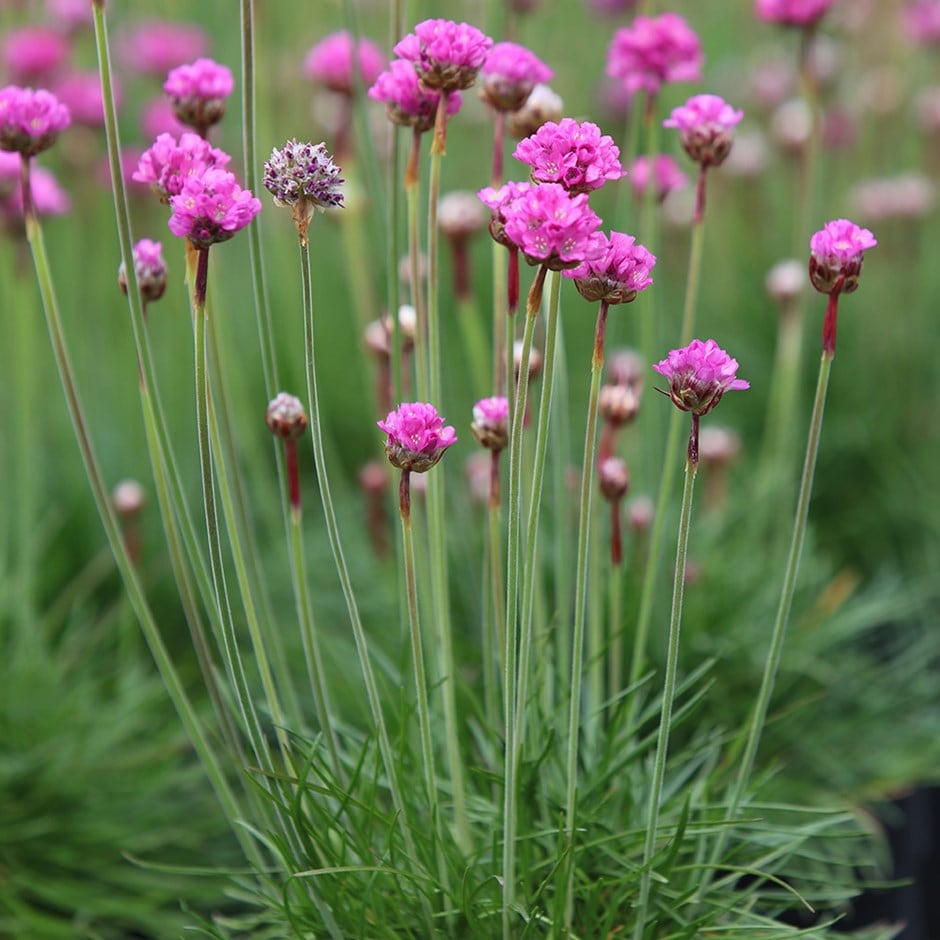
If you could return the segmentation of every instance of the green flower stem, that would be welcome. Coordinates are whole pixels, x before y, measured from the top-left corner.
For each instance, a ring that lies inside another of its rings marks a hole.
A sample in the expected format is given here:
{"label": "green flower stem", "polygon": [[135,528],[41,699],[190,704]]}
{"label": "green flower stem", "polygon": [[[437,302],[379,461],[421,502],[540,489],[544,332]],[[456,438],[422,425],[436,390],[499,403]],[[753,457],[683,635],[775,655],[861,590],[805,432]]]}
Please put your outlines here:
{"label": "green flower stem", "polygon": [[[256,866],[264,865],[258,846],[242,825],[235,822],[244,818],[243,810],[230,786],[217,756],[204,732],[200,718],[188,697],[163,640],[134,566],[127,554],[119,524],[114,512],[89,433],[68,353],[39,220],[33,212],[25,214],[26,234],[32,255],[48,330],[70,417],[94,500],[130,602],[171,700],[240,844],[248,859]],[[103,14],[95,5],[96,23]],[[24,199],[24,208],[30,203]]]}
{"label": "green flower stem", "polygon": [[[624,574],[622,561],[618,550],[612,551],[608,576],[608,642],[609,646],[608,669],[608,696],[612,701],[622,691],[624,644],[623,607],[623,582]],[[612,533],[617,532],[617,545],[619,550],[619,533],[621,508],[619,501],[611,502],[611,525]]]}
{"label": "green flower stem", "polygon": [[389,163],[386,196],[388,204],[386,239],[387,249],[386,276],[386,303],[391,322],[390,341],[390,356],[392,401],[398,403],[402,401],[403,387],[402,333],[398,313],[401,304],[400,295],[400,283],[398,267],[401,254],[401,243],[399,219],[401,208],[401,195],[398,183],[401,170],[401,159],[400,136],[395,125],[392,141],[391,158]]}
{"label": "green flower stem", "polygon": [[421,137],[419,132],[413,131],[411,149],[405,176],[405,187],[408,231],[411,296],[416,313],[415,350],[414,357],[418,400],[428,400],[430,396],[428,365],[428,313],[424,294],[421,289],[420,261],[419,208],[420,153]]}
{"label": "green flower stem", "polygon": [[494,670],[501,670],[505,639],[506,625],[503,574],[500,485],[499,476],[500,451],[494,450],[491,454],[490,497],[488,507],[488,573],[489,615],[484,626],[484,677],[485,699],[490,728],[497,727],[498,674]]}
{"label": "green flower stem", "polygon": [[503,838],[502,929],[504,940],[512,940],[513,934],[511,915],[515,897],[516,766],[512,756],[515,752],[514,736],[517,683],[517,661],[519,630],[519,590],[521,567],[521,489],[523,446],[523,424],[527,400],[529,373],[528,367],[536,318],[539,311],[547,269],[543,264],[538,270],[529,293],[516,392],[513,399],[510,430],[506,599],[506,633],[503,657],[503,691],[505,739]]}
{"label": "green flower stem", "polygon": [[[368,698],[383,767],[406,853],[413,861],[418,858],[398,777],[395,753],[392,748],[383,712],[378,686],[371,663],[366,635],[361,620],[351,580],[342,547],[326,469],[326,456],[324,452],[316,376],[312,284],[309,248],[305,239],[300,239],[301,264],[304,310],[305,344],[305,364],[309,403],[311,434],[315,465],[328,536],[352,629]],[[422,911],[432,936],[431,918],[432,914],[427,898],[421,895]]]}
{"label": "green flower stem", "polygon": [[[806,451],[785,572],[760,688],[747,729],[743,752],[738,764],[738,771],[727,802],[727,817],[732,820],[740,807],[754,764],[777,674],[794,596],[807,523],[833,353],[823,350],[810,424]],[[716,865],[720,859],[730,831],[722,826],[711,859],[711,866]],[[830,304],[837,298],[831,297]]]}
{"label": "green flower stem", "polygon": [[652,783],[648,803],[649,811],[644,844],[643,869],[641,877],[634,934],[634,940],[643,940],[648,926],[647,919],[659,817],[676,685],[682,608],[686,568],[687,547],[691,520],[694,486],[697,470],[698,415],[693,415],[680,516],[674,577],[672,607],[668,636],[666,669]]}
{"label": "green flower stem", "polygon": [[[567,860],[563,866],[565,881],[564,931],[570,931],[573,914],[574,869],[574,839],[576,816],[577,776],[584,653],[584,640],[589,558],[591,503],[593,487],[599,390],[604,360],[604,346],[609,305],[603,299],[600,304],[596,326],[581,478],[574,614],[572,633],[570,688],[566,759],[566,802],[564,827]],[[596,708],[599,702],[590,703]]]}
{"label": "green flower stem", "polygon": [[[692,341],[695,322],[697,300],[699,292],[702,262],[704,250],[704,239],[705,231],[704,216],[698,217],[692,226],[691,241],[680,340],[679,347],[686,346]],[[705,171],[703,167],[700,177],[700,185],[704,188]]]}

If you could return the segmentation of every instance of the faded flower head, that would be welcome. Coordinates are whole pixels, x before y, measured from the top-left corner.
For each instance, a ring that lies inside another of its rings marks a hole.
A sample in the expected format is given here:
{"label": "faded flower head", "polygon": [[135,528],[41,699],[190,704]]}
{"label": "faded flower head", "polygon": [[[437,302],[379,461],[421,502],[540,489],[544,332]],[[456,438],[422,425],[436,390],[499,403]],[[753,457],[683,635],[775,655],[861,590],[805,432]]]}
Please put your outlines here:
{"label": "faded flower head", "polygon": [[49,26],[25,26],[6,31],[0,49],[0,61],[4,73],[18,83],[45,83],[58,71],[68,57],[70,47],[67,35]]}
{"label": "faded flower head", "polygon": [[323,144],[300,143],[291,138],[282,149],[274,149],[269,160],[264,163],[263,184],[273,196],[276,204],[293,208],[302,205],[309,220],[315,210],[342,207],[343,195],[340,188],[344,181],[340,175],[341,171]]}
{"label": "faded flower head", "polygon": [[17,152],[29,158],[52,146],[60,132],[69,126],[71,120],[68,108],[52,93],[44,89],[23,88],[15,85],[8,85],[0,90],[0,149]]}
{"label": "faded flower head", "polygon": [[483,230],[487,224],[486,212],[477,195],[469,191],[458,190],[444,194],[440,199],[438,209],[438,225],[442,233],[453,240],[465,239]]}
{"label": "faded flower head", "polygon": [[[389,64],[388,69],[379,75],[367,93],[369,98],[386,104],[389,119],[399,125],[412,127],[422,133],[433,127],[441,92],[423,86],[411,62],[398,58]],[[460,110],[462,99],[459,92],[452,92],[447,99],[447,115],[451,116]]]}
{"label": "faded flower head", "polygon": [[834,292],[851,293],[857,289],[865,252],[878,244],[870,230],[864,229],[845,219],[837,219],[827,223],[824,228],[813,235],[810,241],[809,273],[811,282],[817,291],[829,294]]}
{"label": "faded flower head", "polygon": [[[357,42],[348,31],[343,30],[329,35],[309,49],[303,64],[303,74],[313,81],[321,83],[331,90],[348,95],[352,94],[357,81],[367,88],[374,83],[385,67],[386,58],[380,47],[368,39],[360,38]],[[358,67],[358,76],[354,73]]]}
{"label": "faded flower head", "polygon": [[480,399],[473,407],[473,421],[471,427],[473,433],[478,442],[484,447],[493,451],[500,451],[504,449],[508,442],[509,403],[506,397],[499,396]]}
{"label": "faded flower head", "polygon": [[671,191],[688,186],[688,178],[671,155],[665,154],[658,154],[651,158],[645,155],[637,156],[629,170],[630,183],[635,198],[642,199],[650,186],[654,188],[657,202],[662,202]]}
{"label": "faded flower head", "polygon": [[616,428],[626,425],[635,418],[639,410],[642,387],[642,383],[604,384],[599,390],[598,403],[598,412],[606,423]]}
{"label": "faded flower head", "polygon": [[622,499],[628,491],[630,482],[629,470],[625,461],[621,457],[611,456],[601,461],[598,466],[598,481],[600,490],[603,497],[610,502],[617,502]]}
{"label": "faded flower head", "polygon": [[389,413],[384,421],[378,421],[377,425],[387,434],[385,449],[390,463],[398,469],[422,473],[427,471],[439,462],[445,450],[457,441],[454,427],[443,425],[443,420],[431,403],[401,403],[398,409]]}
{"label": "faded flower head", "polygon": [[815,25],[833,5],[836,0],[755,0],[755,12],[758,18],[766,22],[806,28]]}
{"label": "faded flower head", "polygon": [[619,149],[609,135],[602,135],[598,126],[590,122],[580,123],[570,118],[563,118],[560,123],[546,122],[531,136],[519,142],[512,156],[531,167],[532,180],[541,183],[559,183],[572,193],[588,192],[599,188],[608,180],[616,180],[625,175],[619,160]]}
{"label": "faded flower head", "polygon": [[[102,126],[104,122],[104,106],[100,80],[97,70],[77,70],[69,73],[55,84],[55,94],[68,109],[71,117],[76,124],[92,127]],[[116,82],[111,86],[119,109],[121,101],[120,86]]]}
{"label": "faded flower head", "polygon": [[[148,239],[142,239],[133,246],[133,263],[139,291],[144,304],[160,299],[165,292],[167,281],[167,267],[162,255],[162,244]],[[118,279],[121,290],[127,294],[127,277],[123,262],[119,268]]]}
{"label": "faded flower head", "polygon": [[636,243],[634,237],[618,232],[611,232],[610,237],[600,234],[605,243],[605,253],[594,259],[584,261],[576,267],[565,271],[564,275],[574,280],[578,292],[588,301],[604,301],[609,304],[622,304],[632,302],[640,291],[644,290],[653,283],[650,273],[657,259],[645,247]]}
{"label": "faded flower head", "polygon": [[563,115],[563,99],[546,84],[537,84],[533,89],[520,109],[509,113],[506,119],[506,129],[511,136],[518,140],[532,135],[544,124],[549,121],[559,122]]}
{"label": "faded flower head", "polygon": [[506,238],[520,249],[531,264],[544,264],[552,270],[562,270],[602,256],[606,250],[606,240],[597,230],[601,223],[600,218],[589,208],[587,194],[570,195],[564,187],[554,182],[525,188],[499,209],[505,220],[504,231]]}
{"label": "faded flower head", "polygon": [[238,231],[246,226],[261,210],[261,203],[250,191],[241,188],[233,174],[221,168],[210,168],[187,178],[179,194],[170,199],[172,213],[168,224],[171,231],[179,237],[187,237],[197,248],[206,248],[213,244],[228,240]]}
{"label": "faded flower head", "polygon": [[555,73],[528,48],[512,42],[499,42],[492,47],[480,71],[481,81],[480,97],[497,111],[508,112],[517,111],[523,106],[536,85],[550,81]]}
{"label": "faded flower head", "polygon": [[682,145],[693,161],[703,166],[718,166],[723,162],[731,149],[734,127],[742,120],[743,112],[732,107],[719,96],[704,94],[691,97],[683,106],[675,108],[667,120],[663,121],[663,127],[678,129]]}
{"label": "faded flower head", "polygon": [[219,121],[224,116],[227,99],[234,89],[234,79],[230,69],[208,58],[199,58],[193,63],[178,66],[169,72],[163,88],[172,105],[177,118],[183,123],[203,131]]}
{"label": "faded flower head", "polygon": [[126,67],[136,72],[164,76],[172,69],[184,63],[193,61],[204,55],[208,47],[208,38],[204,31],[195,24],[164,20],[146,20],[139,23],[131,30],[119,38],[118,49],[120,60]]}
{"label": "faded flower head", "polygon": [[724,393],[730,390],[743,390],[750,387],[746,380],[735,378],[739,362],[732,358],[711,339],[704,342],[695,338],[687,347],[670,351],[667,358],[654,365],[653,369],[668,379],[670,383],[669,396],[679,409],[700,417],[713,409],[719,402]]}
{"label": "faded flower head", "polygon": [[769,296],[777,303],[785,306],[791,304],[805,288],[807,279],[805,263],[797,259],[786,259],[774,265],[768,272],[765,279],[765,287]]}
{"label": "faded flower head", "polygon": [[413,33],[406,35],[394,48],[395,55],[410,62],[424,87],[446,92],[468,88],[473,84],[493,45],[493,40],[470,24],[441,19],[428,19],[418,24]]}
{"label": "faded flower head", "polygon": [[656,94],[665,82],[700,81],[703,56],[700,40],[684,19],[676,13],[667,12],[655,17],[638,16],[629,27],[617,29],[608,50],[606,74],[621,81],[628,92],[645,91],[650,94]]}
{"label": "faded flower head", "polygon": [[210,168],[224,168],[230,161],[231,157],[223,151],[213,147],[198,134],[187,131],[182,134],[178,140],[169,133],[160,134],[151,146],[140,157],[131,179],[149,185],[166,203],[172,197],[180,193],[186,181]]}
{"label": "faded flower head", "polygon": [[266,411],[265,420],[268,427],[274,435],[284,440],[295,440],[304,434],[308,425],[308,420],[302,404],[298,398],[285,392],[281,392],[269,403]]}

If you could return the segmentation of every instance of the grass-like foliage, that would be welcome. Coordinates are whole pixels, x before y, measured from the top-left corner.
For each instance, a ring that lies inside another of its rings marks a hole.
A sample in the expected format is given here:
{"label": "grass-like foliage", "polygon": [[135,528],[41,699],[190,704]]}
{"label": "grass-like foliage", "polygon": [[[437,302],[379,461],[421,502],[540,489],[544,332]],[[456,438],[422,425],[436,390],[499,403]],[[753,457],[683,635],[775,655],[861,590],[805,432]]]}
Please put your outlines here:
{"label": "grass-like foliage", "polygon": [[[46,937],[332,938],[835,938],[861,890],[890,876],[877,802],[936,777],[940,763],[937,612],[936,363],[930,305],[933,183],[900,171],[936,167],[937,120],[926,88],[919,123],[901,102],[919,90],[931,25],[890,5],[677,3],[457,4],[439,21],[428,3],[296,5],[156,3],[166,22],[135,22],[128,10],[96,0],[31,33],[35,10],[5,8],[0,115],[3,309],[0,343],[0,474],[8,484],[0,519],[0,935]],[[135,120],[161,83],[174,117],[153,112],[142,140]],[[66,53],[89,67],[90,86],[66,74]],[[853,935],[888,940],[900,926],[885,923]],[[47,168],[72,192],[68,206]]]}

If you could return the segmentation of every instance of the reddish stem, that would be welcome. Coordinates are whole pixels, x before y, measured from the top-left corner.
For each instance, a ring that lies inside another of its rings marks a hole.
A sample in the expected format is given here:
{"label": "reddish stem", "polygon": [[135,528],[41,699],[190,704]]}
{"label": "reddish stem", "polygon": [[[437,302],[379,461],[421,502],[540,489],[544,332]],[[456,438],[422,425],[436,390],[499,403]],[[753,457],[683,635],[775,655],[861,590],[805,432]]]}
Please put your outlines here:
{"label": "reddish stem", "polygon": [[445,91],[441,91],[436,112],[435,119],[433,146],[434,152],[442,156],[446,153],[446,137],[447,117],[449,98],[449,92]]}
{"label": "reddish stem", "polygon": [[694,469],[697,469],[699,458],[699,428],[700,416],[692,412],[691,419],[692,419],[687,454],[689,466]]}
{"label": "reddish stem", "polygon": [[613,566],[618,567],[622,562],[622,538],[621,525],[620,500],[612,500],[610,504],[611,510],[611,561]]}
{"label": "reddish stem", "polygon": [[602,369],[604,362],[604,349],[607,317],[609,310],[609,304],[607,300],[601,300],[599,308],[595,334],[595,339],[592,360],[592,366],[597,369]]}
{"label": "reddish stem", "polygon": [[203,309],[206,303],[209,247],[207,246],[197,248],[197,265],[195,274],[193,291],[194,305],[197,309]]}
{"label": "reddish stem", "polygon": [[406,168],[404,181],[406,188],[417,186],[419,179],[420,151],[421,147],[421,132],[415,127],[412,134],[412,141],[408,161]]}
{"label": "reddish stem", "polygon": [[707,164],[703,163],[700,167],[696,185],[695,205],[693,215],[693,224],[697,225],[702,223],[704,217],[706,197],[706,182]]}
{"label": "reddish stem", "polygon": [[490,488],[489,505],[491,509],[498,509],[500,505],[500,483],[499,468],[500,450],[493,450],[491,453],[490,476]]}
{"label": "reddish stem", "polygon": [[451,245],[453,264],[454,288],[455,298],[459,301],[467,301],[471,296],[468,242],[466,237],[460,236],[452,236],[449,240]]}
{"label": "reddish stem", "polygon": [[507,249],[509,254],[508,261],[507,302],[507,314],[511,317],[517,312],[518,308],[520,293],[519,252],[517,247],[512,246]]}
{"label": "reddish stem", "polygon": [[410,491],[410,471],[402,468],[399,491],[399,504],[401,519],[406,523],[410,523],[410,510],[411,506]]}
{"label": "reddish stem", "polygon": [[21,174],[21,186],[23,210],[24,219],[29,219],[33,217],[33,206],[30,175],[30,167],[31,157],[25,154],[21,154],[21,160],[20,164]]}
{"label": "reddish stem", "polygon": [[823,352],[831,358],[834,358],[836,341],[838,304],[845,278],[844,275],[838,278],[831,292],[829,293],[823,329]]}
{"label": "reddish stem", "polygon": [[298,457],[296,439],[288,438],[284,442],[290,506],[293,511],[301,511],[301,501]]}

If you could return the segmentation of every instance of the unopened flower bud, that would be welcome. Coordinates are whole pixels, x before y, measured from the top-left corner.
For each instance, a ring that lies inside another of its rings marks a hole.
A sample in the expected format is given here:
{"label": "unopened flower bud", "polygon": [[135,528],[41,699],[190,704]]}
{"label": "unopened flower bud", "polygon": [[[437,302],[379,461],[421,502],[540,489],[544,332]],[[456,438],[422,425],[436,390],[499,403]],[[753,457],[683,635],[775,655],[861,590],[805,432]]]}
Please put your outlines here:
{"label": "unopened flower bud", "polygon": [[869,230],[861,228],[845,218],[828,222],[823,229],[815,233],[810,240],[810,253],[809,271],[811,283],[817,291],[829,294],[835,292],[850,293],[857,289],[864,258],[864,251],[875,246],[877,242]]}
{"label": "unopened flower bud", "polygon": [[117,515],[125,519],[135,518],[140,513],[146,502],[146,494],[142,485],[135,480],[126,479],[119,482],[115,487],[112,494],[112,504]]}
{"label": "unopened flower bud", "polygon": [[741,443],[740,436],[732,429],[708,424],[700,431],[699,450],[700,458],[704,464],[716,467],[724,467],[734,461],[739,455],[741,451]]}
{"label": "unopened flower bud", "polygon": [[644,495],[632,499],[628,502],[627,509],[630,526],[638,534],[647,532],[652,524],[654,513],[654,508],[652,500]]}
{"label": "unopened flower bud", "polygon": [[630,483],[628,467],[625,461],[618,457],[609,457],[600,463],[598,470],[598,479],[601,492],[605,499],[611,502],[619,501],[626,495]]}
{"label": "unopened flower bud", "polygon": [[380,461],[368,461],[360,470],[358,477],[359,485],[365,493],[371,495],[381,495],[387,490],[390,482],[387,464]]}
{"label": "unopened flower bud", "polygon": [[598,409],[599,413],[608,424],[616,427],[620,427],[632,421],[638,413],[640,401],[640,391],[642,386],[614,384],[606,384],[599,390]]}
{"label": "unopened flower bud", "polygon": [[302,436],[308,426],[308,420],[301,403],[299,399],[287,393],[281,392],[269,403],[266,414],[266,423],[273,434],[285,440],[294,440]]}
{"label": "unopened flower bud", "polygon": [[631,349],[621,349],[613,352],[609,358],[607,370],[610,382],[621,385],[634,387],[638,394],[642,390],[647,364],[640,353]]}
{"label": "unopened flower bud", "polygon": [[560,122],[563,116],[563,100],[547,84],[537,84],[532,90],[522,107],[518,110],[507,114],[506,127],[511,136],[517,139],[529,137],[547,122]]}
{"label": "unopened flower bud", "polygon": [[[133,259],[138,288],[144,304],[160,299],[165,292],[167,281],[167,268],[162,256],[162,248],[161,243],[142,238],[133,248]],[[127,293],[127,277],[123,263],[119,266],[118,279],[122,292]]]}
{"label": "unopened flower bud", "polygon": [[465,239],[482,231],[486,226],[489,218],[484,206],[476,194],[469,191],[455,191],[443,195],[440,199],[438,209],[438,225],[443,234],[452,239]]}
{"label": "unopened flower bud", "polygon": [[769,296],[777,303],[783,306],[791,304],[805,288],[807,282],[806,269],[803,263],[795,259],[788,259],[775,264],[769,271],[765,279],[765,286]]}
{"label": "unopened flower bud", "polygon": [[497,396],[478,400],[473,408],[473,421],[471,427],[473,433],[478,442],[484,447],[492,451],[502,451],[508,443],[508,429],[509,411],[508,400],[502,396]]}

